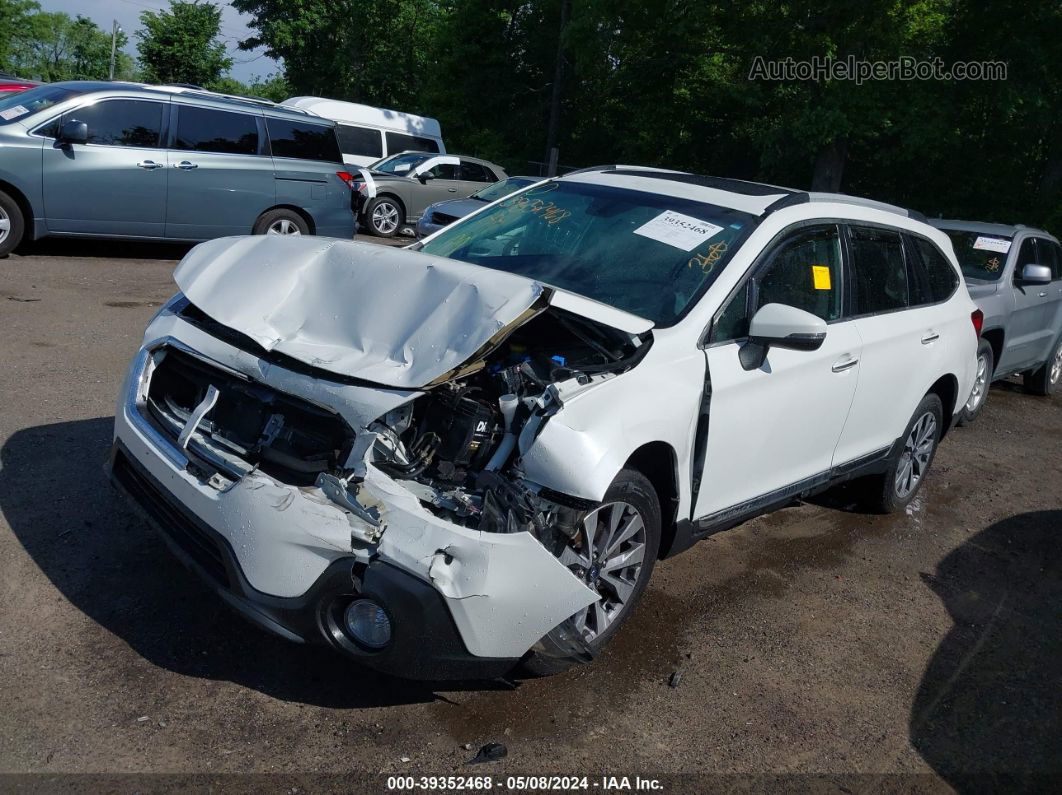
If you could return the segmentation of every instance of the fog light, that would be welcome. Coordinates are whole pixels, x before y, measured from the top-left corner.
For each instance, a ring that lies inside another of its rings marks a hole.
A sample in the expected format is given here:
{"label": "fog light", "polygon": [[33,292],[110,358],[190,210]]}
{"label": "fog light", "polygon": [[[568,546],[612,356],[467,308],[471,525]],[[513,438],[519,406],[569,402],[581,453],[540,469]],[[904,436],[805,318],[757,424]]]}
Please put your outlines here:
{"label": "fog light", "polygon": [[346,609],[344,615],[344,621],[347,632],[359,643],[371,649],[380,649],[386,646],[391,640],[391,622],[385,610],[379,605],[369,599],[359,599],[352,602]]}

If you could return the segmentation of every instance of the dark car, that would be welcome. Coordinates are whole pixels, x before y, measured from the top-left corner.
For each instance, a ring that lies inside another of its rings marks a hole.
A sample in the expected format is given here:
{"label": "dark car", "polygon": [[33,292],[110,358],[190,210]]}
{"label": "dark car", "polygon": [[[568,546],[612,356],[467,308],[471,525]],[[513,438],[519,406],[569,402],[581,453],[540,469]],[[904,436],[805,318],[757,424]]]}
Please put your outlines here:
{"label": "dark car", "polygon": [[417,237],[425,237],[477,210],[518,190],[539,181],[539,177],[513,176],[488,186],[466,198],[447,200],[433,204],[426,208],[417,224]]}

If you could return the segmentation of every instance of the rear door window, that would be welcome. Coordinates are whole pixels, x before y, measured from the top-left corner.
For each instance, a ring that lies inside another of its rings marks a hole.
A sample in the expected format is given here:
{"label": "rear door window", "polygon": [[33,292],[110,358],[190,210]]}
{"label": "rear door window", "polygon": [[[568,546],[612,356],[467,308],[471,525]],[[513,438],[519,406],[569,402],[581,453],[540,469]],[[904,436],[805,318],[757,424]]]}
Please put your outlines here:
{"label": "rear door window", "polygon": [[430,138],[387,131],[386,136],[388,153],[392,154],[404,151],[417,151],[439,153],[439,147],[436,141]]}
{"label": "rear door window", "polygon": [[383,154],[382,139],[381,132],[376,129],[368,128],[345,124],[338,124],[336,130],[341,151],[344,155],[380,158]]}
{"label": "rear door window", "polygon": [[496,181],[488,170],[478,163],[461,160],[461,174],[460,179],[465,181],[482,182],[492,182]]}
{"label": "rear door window", "polygon": [[909,303],[907,271],[900,234],[896,231],[871,227],[850,227],[852,314],[857,316],[892,311],[907,307]]}
{"label": "rear door window", "polygon": [[124,99],[102,101],[73,110],[64,115],[63,122],[77,121],[86,122],[88,129],[88,144],[111,146],[157,148],[160,143],[164,104],[159,102]]}
{"label": "rear door window", "polygon": [[258,125],[255,116],[245,113],[230,112],[192,106],[180,105],[178,111],[178,120],[174,148],[179,150],[252,155],[257,154],[259,149]]}
{"label": "rear door window", "polygon": [[294,158],[327,162],[341,163],[342,159],[334,127],[305,122],[266,117],[266,124],[271,146],[273,157]]}

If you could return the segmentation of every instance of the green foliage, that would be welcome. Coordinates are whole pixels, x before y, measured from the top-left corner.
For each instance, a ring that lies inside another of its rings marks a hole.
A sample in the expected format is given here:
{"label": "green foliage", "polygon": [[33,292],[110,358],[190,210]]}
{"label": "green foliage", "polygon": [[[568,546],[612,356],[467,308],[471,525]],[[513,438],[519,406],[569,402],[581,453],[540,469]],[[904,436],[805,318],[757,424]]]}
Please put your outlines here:
{"label": "green foliage", "polygon": [[[570,22],[561,32],[561,0],[232,0],[232,6],[250,15],[254,34],[241,48],[263,47],[283,64],[283,74],[244,85],[225,74],[231,64],[218,40],[220,12],[214,3],[173,1],[169,12],[145,12],[140,51],[146,79],[197,83],[227,93],[255,95],[278,101],[295,94],[320,95],[433,116],[441,121],[449,150],[496,159],[515,173],[536,173],[544,154],[558,50],[564,53],[558,144],[562,166],[615,162],[640,163],[804,187],[837,188],[941,215],[1062,226],[1062,4],[1055,0],[788,0],[725,3],[720,0],[573,0]],[[33,0],[0,0],[0,68],[46,79],[105,76],[110,36],[86,19],[42,12]],[[823,57],[892,61],[902,56],[922,61],[1006,61],[1009,72],[1005,81],[923,80],[750,80],[750,70],[757,55],[769,61]],[[119,74],[131,72],[127,57],[119,56]]]}
{"label": "green foliage", "polygon": [[137,32],[139,57],[145,81],[161,83],[186,83],[205,85],[218,81],[234,62],[226,54],[224,44],[217,41],[220,30],[221,10],[218,5],[208,2],[189,2],[185,0],[170,0],[170,11],[146,11],[139,15],[143,28]]}
{"label": "green foliage", "polygon": [[258,35],[241,44],[248,50],[263,44],[269,56],[284,59],[286,77],[296,93],[318,95],[388,107],[403,106],[408,109],[420,100],[420,89],[429,67],[428,52],[442,10],[437,0],[301,0],[296,4],[286,0],[233,0],[232,5],[238,10],[252,15]]}
{"label": "green foliage", "polygon": [[[101,30],[94,22],[80,15],[74,18],[64,13],[40,11],[36,3],[0,1],[0,67],[13,73],[50,82],[80,79],[108,79],[111,45],[111,32]],[[131,76],[132,60],[119,51],[116,61],[116,76]],[[125,34],[118,33],[119,50],[126,42]]]}

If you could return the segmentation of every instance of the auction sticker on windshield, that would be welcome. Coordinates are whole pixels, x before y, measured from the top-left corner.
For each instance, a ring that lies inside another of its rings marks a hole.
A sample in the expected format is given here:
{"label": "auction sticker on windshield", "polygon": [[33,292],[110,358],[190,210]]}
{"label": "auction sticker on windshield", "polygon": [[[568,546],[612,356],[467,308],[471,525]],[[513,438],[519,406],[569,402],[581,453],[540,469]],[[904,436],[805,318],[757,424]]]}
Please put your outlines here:
{"label": "auction sticker on windshield", "polygon": [[5,120],[12,120],[30,112],[27,108],[21,105],[17,105],[10,108],[0,111],[0,116]]}
{"label": "auction sticker on windshield", "polygon": [[633,231],[637,234],[675,247],[685,251],[690,251],[719,232],[723,227],[683,214],[667,210]]}
{"label": "auction sticker on windshield", "polygon": [[1011,246],[1011,240],[982,236],[978,236],[973,245],[974,249],[990,251],[1007,254]]}

